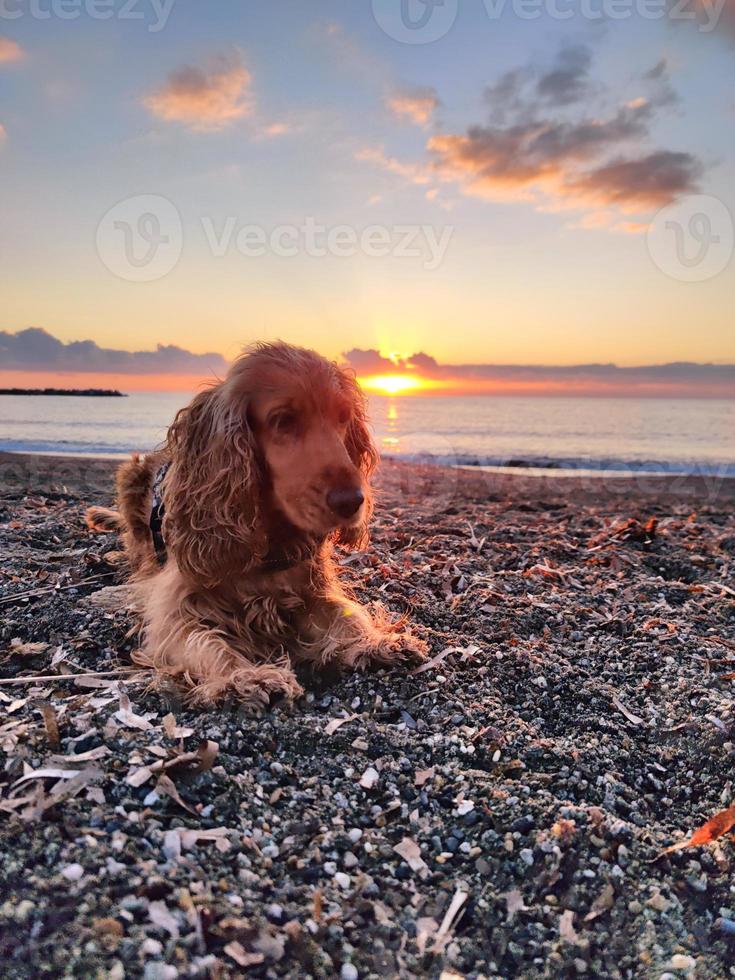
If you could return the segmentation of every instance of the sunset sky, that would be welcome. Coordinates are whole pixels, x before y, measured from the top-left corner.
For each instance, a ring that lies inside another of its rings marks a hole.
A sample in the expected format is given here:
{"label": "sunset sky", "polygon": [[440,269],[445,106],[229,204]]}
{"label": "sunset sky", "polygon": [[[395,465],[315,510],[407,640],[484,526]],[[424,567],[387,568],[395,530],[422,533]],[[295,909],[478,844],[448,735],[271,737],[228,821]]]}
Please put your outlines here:
{"label": "sunset sky", "polygon": [[[690,3],[699,20],[646,19],[633,10],[627,19],[587,19],[571,2],[572,18],[521,19],[511,6],[493,20],[481,0],[460,3],[455,21],[442,37],[424,45],[396,40],[398,2],[263,2],[175,0],[165,19],[161,3],[137,0],[138,19],[124,19],[115,0],[111,19],[97,19],[80,0],[79,17],[38,19],[20,2],[17,17],[0,16],[1,330],[11,334],[37,326],[62,342],[91,341],[105,350],[146,351],[163,344],[229,359],[252,340],[279,338],[311,346],[332,357],[354,349],[409,355],[422,350],[443,365],[565,365],[610,361],[624,367],[679,361],[734,363],[733,262],[703,282],[687,282],[656,265],[645,232],[659,209],[699,192],[735,211],[735,5],[729,0],[711,31],[706,5]],[[145,240],[122,252],[126,222],[130,233],[167,237],[176,262],[145,280]],[[116,204],[143,195],[166,201],[143,207]],[[150,385],[151,372],[131,365],[135,386]],[[197,366],[159,367],[161,375],[196,372]],[[237,233],[251,228],[243,250]],[[100,362],[99,379],[114,377]]]}

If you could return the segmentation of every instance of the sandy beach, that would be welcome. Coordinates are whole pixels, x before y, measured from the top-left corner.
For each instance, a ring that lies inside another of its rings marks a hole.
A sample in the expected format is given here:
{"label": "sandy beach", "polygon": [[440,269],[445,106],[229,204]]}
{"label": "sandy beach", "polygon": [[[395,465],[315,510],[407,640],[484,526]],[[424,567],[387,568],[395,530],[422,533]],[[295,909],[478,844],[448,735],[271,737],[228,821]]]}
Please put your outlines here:
{"label": "sandy beach", "polygon": [[368,551],[344,557],[345,576],[361,598],[408,616],[431,647],[431,660],[417,672],[305,678],[308,696],[290,711],[277,707],[255,720],[231,705],[213,713],[184,710],[174,694],[152,693],[128,667],[137,639],[133,614],[95,602],[95,593],[124,579],[116,536],[89,533],[81,517],[88,503],[110,503],[114,461],[0,454],[0,849],[0,972],[5,977],[261,977],[715,977],[735,976],[735,856],[728,840],[663,854],[733,802],[735,635],[735,479],[644,477],[621,479],[537,476],[383,464],[373,540]]}

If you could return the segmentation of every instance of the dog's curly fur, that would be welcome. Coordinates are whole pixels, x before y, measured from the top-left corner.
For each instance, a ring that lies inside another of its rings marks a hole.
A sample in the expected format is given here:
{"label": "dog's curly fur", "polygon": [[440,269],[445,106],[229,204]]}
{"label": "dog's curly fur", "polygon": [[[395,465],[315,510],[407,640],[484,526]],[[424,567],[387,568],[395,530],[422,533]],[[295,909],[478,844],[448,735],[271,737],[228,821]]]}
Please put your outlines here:
{"label": "dog's curly fur", "polygon": [[[92,507],[86,514],[90,528],[121,530],[134,581],[138,583],[144,623],[144,641],[135,661],[179,682],[192,702],[211,705],[231,693],[252,708],[262,708],[275,695],[290,701],[304,693],[292,669],[295,662],[355,668],[418,659],[425,655],[425,644],[394,623],[379,609],[371,614],[354,600],[339,580],[333,550],[335,542],[352,549],[366,544],[373,499],[369,481],[378,457],[367,426],[364,398],[353,376],[313,352],[281,343],[255,345],[234,363],[225,380],[200,393],[176,416],[161,450],[144,458],[136,456],[120,467],[117,477],[118,512]],[[157,560],[149,525],[154,477],[164,463],[169,463],[162,489],[167,559],[162,567]],[[328,493],[344,491],[358,495],[356,512],[342,517],[329,506]]]}

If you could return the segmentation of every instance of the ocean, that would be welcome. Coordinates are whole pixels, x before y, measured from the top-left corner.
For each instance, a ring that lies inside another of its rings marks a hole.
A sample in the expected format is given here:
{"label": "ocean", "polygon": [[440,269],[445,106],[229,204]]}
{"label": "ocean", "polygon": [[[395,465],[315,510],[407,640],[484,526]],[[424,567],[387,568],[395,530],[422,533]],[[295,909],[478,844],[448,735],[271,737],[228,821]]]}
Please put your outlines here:
{"label": "ocean", "polygon": [[[480,396],[376,396],[370,396],[370,413],[377,443],[383,456],[451,465],[522,469],[555,473],[650,473],[735,475],[735,400]],[[125,398],[100,398],[37,396],[0,396],[0,450],[122,457],[133,451],[149,451],[160,442],[176,410],[189,400],[187,393],[134,393]]]}

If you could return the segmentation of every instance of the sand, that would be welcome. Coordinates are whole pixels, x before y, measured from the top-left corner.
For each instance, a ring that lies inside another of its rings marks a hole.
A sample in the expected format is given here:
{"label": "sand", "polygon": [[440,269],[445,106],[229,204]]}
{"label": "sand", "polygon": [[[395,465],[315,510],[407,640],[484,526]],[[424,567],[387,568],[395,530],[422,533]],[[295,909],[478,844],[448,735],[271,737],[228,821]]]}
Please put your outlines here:
{"label": "sand", "polygon": [[125,672],[138,638],[130,612],[105,610],[91,598],[123,576],[116,537],[89,533],[81,520],[86,504],[110,502],[112,462],[0,455],[1,680],[0,717],[0,972],[5,977],[336,977],[712,977],[735,976],[735,905],[732,846],[725,836],[705,846],[662,853],[733,802],[735,631],[735,482],[653,478],[614,480],[473,473],[387,463],[382,468],[374,539],[367,552],[345,557],[345,573],[360,596],[411,618],[432,649],[427,670],[305,679],[308,695],[299,705],[252,720],[231,704],[216,712],[190,712]]}

